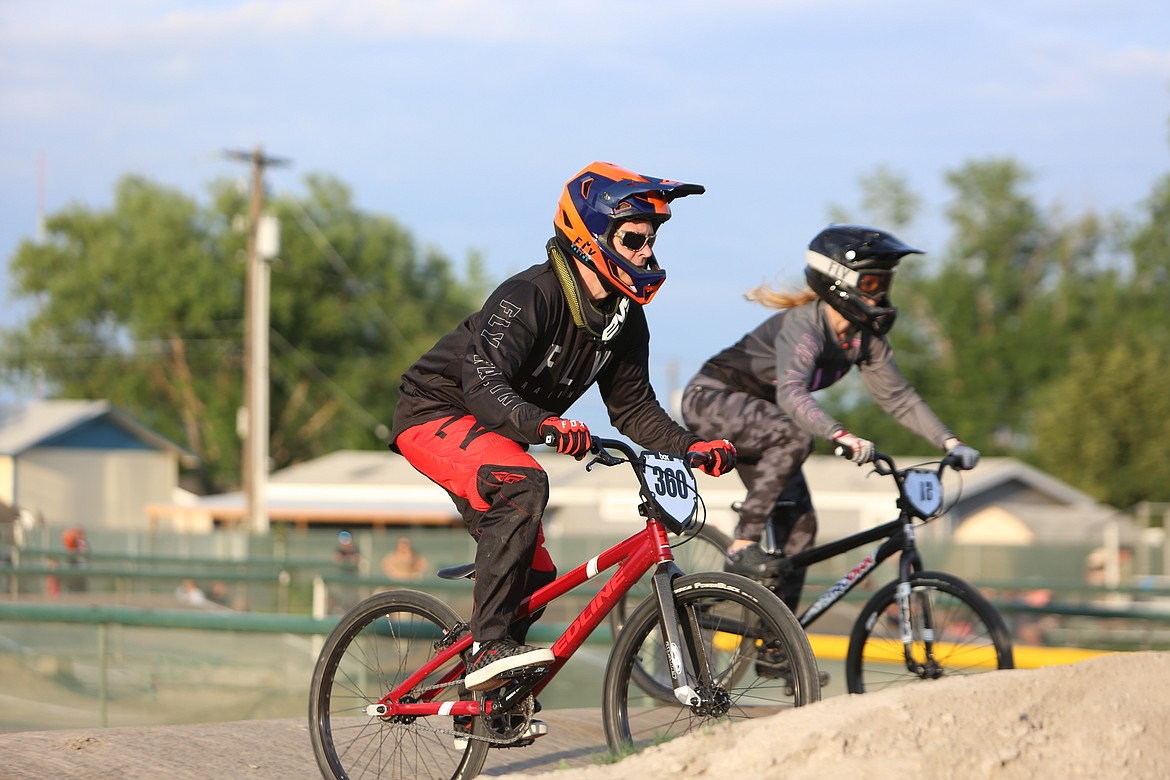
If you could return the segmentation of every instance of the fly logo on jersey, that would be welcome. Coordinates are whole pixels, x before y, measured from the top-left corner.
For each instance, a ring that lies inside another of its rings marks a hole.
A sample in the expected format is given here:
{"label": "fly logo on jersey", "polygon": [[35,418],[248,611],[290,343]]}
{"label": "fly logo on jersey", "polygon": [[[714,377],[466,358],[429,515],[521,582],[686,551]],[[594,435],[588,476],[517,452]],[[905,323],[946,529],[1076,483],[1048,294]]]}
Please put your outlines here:
{"label": "fly logo on jersey", "polygon": [[494,471],[491,474],[492,478],[498,482],[504,484],[513,484],[524,480],[526,476],[510,472]]}
{"label": "fly logo on jersey", "polygon": [[601,342],[606,343],[613,338],[619,333],[628,313],[628,309],[630,301],[628,298],[621,298],[613,315],[608,321],[604,330],[601,335]]}
{"label": "fly logo on jersey", "polygon": [[494,348],[499,348],[504,334],[503,330],[509,327],[521,308],[505,300],[501,300],[496,311],[489,316],[481,333],[484,340]]}
{"label": "fly logo on jersey", "polygon": [[523,400],[512,387],[504,381],[500,381],[503,377],[503,373],[491,362],[478,355],[472,355],[471,358],[481,386],[486,386],[489,393],[494,397],[497,402],[506,407],[510,407]]}

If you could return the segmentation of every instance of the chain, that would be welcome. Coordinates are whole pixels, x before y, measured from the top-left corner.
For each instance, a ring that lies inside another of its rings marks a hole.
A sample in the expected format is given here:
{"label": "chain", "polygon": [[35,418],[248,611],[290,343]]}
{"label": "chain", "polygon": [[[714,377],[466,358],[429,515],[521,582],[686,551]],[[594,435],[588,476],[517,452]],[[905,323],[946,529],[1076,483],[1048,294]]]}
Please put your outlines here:
{"label": "chain", "polygon": [[[486,735],[473,734],[471,732],[429,725],[429,718],[421,718],[409,724],[393,724],[401,726],[408,726],[413,731],[424,731],[487,742],[487,743],[504,745],[516,743],[528,727],[534,713],[534,700],[530,693],[520,705],[510,710],[506,716],[517,715],[523,716],[523,723],[512,729],[513,734],[506,736],[497,736],[493,731]],[[412,695],[422,694],[460,684],[463,680],[459,679],[422,688],[415,689]]]}

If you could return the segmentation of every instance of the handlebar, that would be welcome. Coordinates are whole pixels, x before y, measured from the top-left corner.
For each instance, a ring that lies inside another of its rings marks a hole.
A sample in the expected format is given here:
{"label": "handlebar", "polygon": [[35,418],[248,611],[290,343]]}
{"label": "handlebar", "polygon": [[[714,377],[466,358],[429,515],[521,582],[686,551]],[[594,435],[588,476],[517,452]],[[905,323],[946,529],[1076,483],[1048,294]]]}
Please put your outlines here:
{"label": "handlebar", "polygon": [[[622,461],[613,456],[608,450],[615,450],[621,453],[625,460],[634,461],[638,456],[630,445],[622,440],[594,436],[591,440],[590,453],[604,465],[615,465]],[[689,466],[693,467],[709,464],[712,460],[712,455],[708,453],[690,452],[683,456]],[[543,439],[546,445],[552,447],[556,445],[556,437],[550,433]]]}
{"label": "handlebar", "polygon": [[[889,475],[898,470],[892,457],[876,450],[871,460],[875,472],[881,475]],[[963,470],[960,459],[949,452],[939,460],[939,473],[947,466],[957,471]],[[834,449],[834,454],[845,459],[852,459],[852,449],[845,445],[839,445]]]}

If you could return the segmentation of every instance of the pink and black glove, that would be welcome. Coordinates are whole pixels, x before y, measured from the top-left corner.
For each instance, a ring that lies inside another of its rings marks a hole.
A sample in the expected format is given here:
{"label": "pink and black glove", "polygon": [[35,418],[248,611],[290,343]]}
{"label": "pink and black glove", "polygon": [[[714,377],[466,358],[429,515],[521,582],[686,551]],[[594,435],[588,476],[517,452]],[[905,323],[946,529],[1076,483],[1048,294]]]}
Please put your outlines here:
{"label": "pink and black glove", "polygon": [[568,420],[553,416],[546,419],[539,427],[539,431],[543,438],[546,445],[553,447],[560,453],[570,455],[579,460],[589,453],[592,443],[592,437],[585,423],[575,420]]}
{"label": "pink and black glove", "polygon": [[700,454],[705,456],[704,460],[697,464],[701,470],[712,476],[719,477],[734,468],[736,461],[736,450],[733,444],[724,438],[720,440],[695,442],[687,451],[688,454]]}
{"label": "pink and black glove", "polygon": [[858,437],[842,429],[831,437],[838,449],[837,454],[847,458],[860,466],[873,460],[875,449],[873,442]]}

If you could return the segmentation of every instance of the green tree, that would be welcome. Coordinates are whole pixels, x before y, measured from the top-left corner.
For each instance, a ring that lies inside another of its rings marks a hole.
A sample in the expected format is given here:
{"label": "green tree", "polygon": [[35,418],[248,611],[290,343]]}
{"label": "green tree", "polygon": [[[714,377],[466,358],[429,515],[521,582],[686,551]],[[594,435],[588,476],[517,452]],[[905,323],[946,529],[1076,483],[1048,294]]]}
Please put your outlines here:
{"label": "green tree", "polygon": [[848,209],[836,204],[829,205],[830,221],[841,223],[862,223],[900,233],[912,224],[921,212],[922,200],[913,190],[905,176],[884,165],[880,165],[872,171],[859,177],[858,183],[861,190],[861,213],[866,216],[860,220],[853,217]]}
{"label": "green tree", "polygon": [[1126,509],[1141,501],[1170,501],[1170,466],[1167,462],[1165,442],[1170,439],[1170,393],[1166,393],[1166,366],[1170,365],[1170,345],[1164,340],[1117,341],[1103,351],[1082,351],[1073,358],[1066,373],[1043,391],[1032,430],[1037,447],[1033,458],[1040,467],[1106,503]]}
{"label": "green tree", "polygon": [[1165,443],[1170,435],[1170,318],[1166,315],[1170,289],[1170,175],[1156,181],[1139,224],[1130,230],[1116,257],[1088,284],[1079,285],[1083,325],[1077,329],[1080,344],[1066,372],[1038,398],[1032,430],[1033,460],[1044,469],[1112,505],[1127,508],[1140,501],[1170,501],[1170,463],[1165,456]]}
{"label": "green tree", "polygon": [[[247,197],[227,181],[212,184],[210,205],[138,177],[126,177],[118,183],[110,210],[70,207],[48,218],[45,243],[23,242],[10,263],[14,289],[36,303],[29,321],[5,334],[0,366],[9,374],[42,375],[57,397],[106,398],[201,456],[200,477],[206,490],[239,484],[241,448],[235,424],[242,397],[244,256]],[[435,250],[419,251],[409,233],[391,218],[363,213],[354,206],[348,188],[328,176],[309,176],[305,198],[279,197],[270,204],[282,228],[282,250],[271,271],[271,458],[277,468],[342,447],[379,446],[377,435],[390,422],[400,373],[430,344],[476,305],[485,284],[477,257],[468,258],[468,280],[457,280],[449,262]]]}

